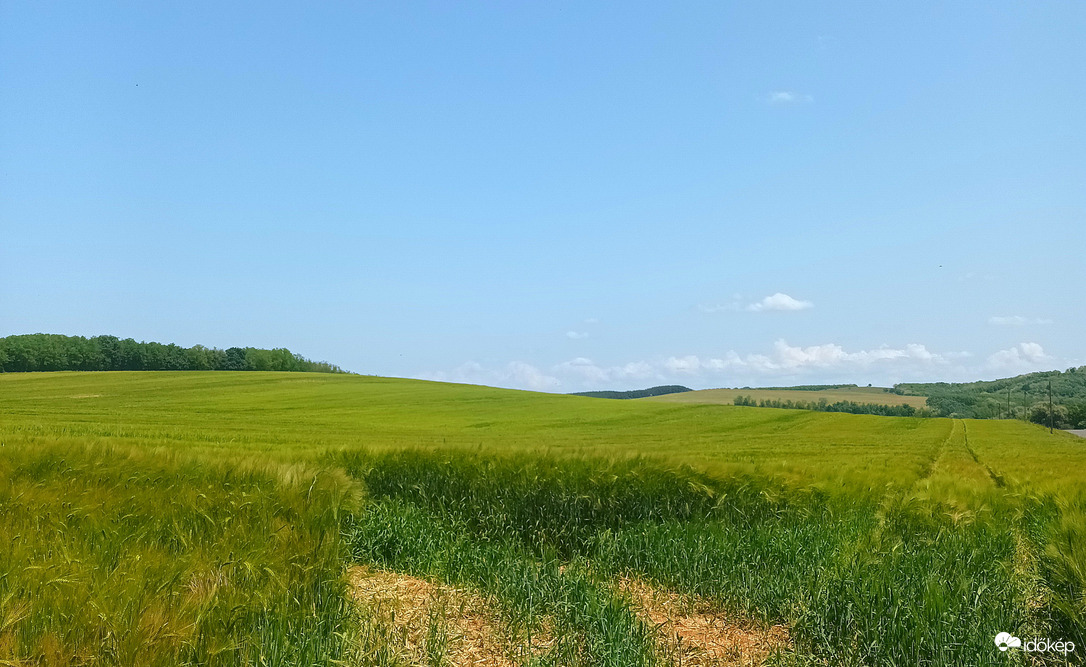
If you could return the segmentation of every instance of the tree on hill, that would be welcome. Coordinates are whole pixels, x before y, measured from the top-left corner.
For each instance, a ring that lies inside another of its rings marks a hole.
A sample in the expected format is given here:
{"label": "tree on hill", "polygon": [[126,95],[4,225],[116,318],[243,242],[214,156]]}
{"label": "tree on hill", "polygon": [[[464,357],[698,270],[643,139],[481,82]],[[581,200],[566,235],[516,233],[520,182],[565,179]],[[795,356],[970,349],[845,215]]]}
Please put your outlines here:
{"label": "tree on hill", "polygon": [[693,391],[690,388],[679,385],[663,385],[640,390],[622,391],[603,391],[581,392],[574,393],[573,395],[613,399],[631,399],[640,398]]}

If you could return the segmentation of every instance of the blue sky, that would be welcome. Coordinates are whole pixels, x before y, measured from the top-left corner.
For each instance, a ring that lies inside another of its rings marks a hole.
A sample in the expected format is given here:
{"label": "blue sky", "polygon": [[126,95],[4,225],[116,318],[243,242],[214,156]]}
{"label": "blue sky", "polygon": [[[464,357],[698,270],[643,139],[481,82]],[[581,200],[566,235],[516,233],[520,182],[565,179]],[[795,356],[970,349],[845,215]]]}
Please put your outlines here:
{"label": "blue sky", "polygon": [[362,373],[473,382],[552,391],[637,387],[674,382],[694,387],[975,379],[1084,364],[1086,261],[1086,6],[1079,2],[855,3],[3,3],[0,16],[0,335],[37,332],[114,335],[190,345],[284,347]]}

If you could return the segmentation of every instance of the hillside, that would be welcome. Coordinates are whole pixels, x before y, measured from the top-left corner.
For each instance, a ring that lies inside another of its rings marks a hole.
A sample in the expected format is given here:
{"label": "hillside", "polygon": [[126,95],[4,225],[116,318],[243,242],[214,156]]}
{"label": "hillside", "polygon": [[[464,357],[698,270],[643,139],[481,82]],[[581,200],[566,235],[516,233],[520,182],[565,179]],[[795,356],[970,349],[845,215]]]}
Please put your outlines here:
{"label": "hillside", "polygon": [[[771,472],[783,479],[803,477],[809,481],[838,477],[853,465],[867,465],[846,455],[834,467],[823,469],[822,462],[833,453],[832,443],[879,441],[886,455],[906,467],[920,466],[931,446],[944,438],[950,422],[930,421],[916,427],[911,421],[836,414],[738,408],[728,405],[672,404],[647,400],[610,400],[413,380],[350,375],[229,372],[123,372],[0,375],[0,396],[5,425],[27,434],[108,438],[120,430],[136,442],[166,438],[188,448],[217,450],[238,444],[267,456],[292,458],[303,452],[357,446],[360,431],[368,448],[434,447],[484,449],[495,452],[563,452],[609,456],[638,455],[720,469]],[[776,442],[780,427],[788,426],[792,452],[782,452]],[[793,456],[796,451],[820,452],[814,459]]]}
{"label": "hillside", "polygon": [[1054,408],[1052,415],[1056,428],[1086,428],[1086,366],[1063,371],[1036,372],[997,380],[966,383],[904,383],[895,385],[894,391],[903,395],[927,396],[927,405],[941,415],[976,418],[1012,418],[1027,419],[1044,424],[1048,423],[1049,387]]}

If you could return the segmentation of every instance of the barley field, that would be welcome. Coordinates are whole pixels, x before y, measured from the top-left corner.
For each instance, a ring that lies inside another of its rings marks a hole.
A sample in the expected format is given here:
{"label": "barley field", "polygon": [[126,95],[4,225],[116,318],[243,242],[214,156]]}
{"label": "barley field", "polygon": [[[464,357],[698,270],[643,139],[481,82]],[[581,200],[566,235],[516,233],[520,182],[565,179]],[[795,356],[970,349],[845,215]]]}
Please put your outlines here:
{"label": "barley field", "polygon": [[880,405],[908,405],[918,409],[926,406],[926,397],[894,394],[881,387],[838,387],[829,389],[811,390],[779,389],[744,389],[724,388],[690,391],[643,398],[638,400],[674,403],[701,403],[731,405],[738,396],[750,397],[757,401],[766,400],[790,401],[806,403],[811,402],[816,403],[823,399],[830,403],[849,401],[856,403]]}
{"label": "barley field", "polygon": [[[0,374],[0,664],[7,665],[756,665],[1080,665],[1086,652],[1086,440],[1019,422],[882,417],[657,401],[615,401],[389,378],[291,373],[161,372]],[[1072,652],[998,650],[992,640],[999,632],[1075,643]]]}

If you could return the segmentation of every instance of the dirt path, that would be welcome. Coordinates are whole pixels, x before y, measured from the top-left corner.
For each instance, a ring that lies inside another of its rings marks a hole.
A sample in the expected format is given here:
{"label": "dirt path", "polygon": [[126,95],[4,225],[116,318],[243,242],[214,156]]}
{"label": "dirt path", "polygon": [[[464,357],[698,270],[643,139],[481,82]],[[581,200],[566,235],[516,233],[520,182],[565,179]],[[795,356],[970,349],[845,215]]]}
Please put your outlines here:
{"label": "dirt path", "polygon": [[356,566],[348,570],[352,596],[359,606],[363,624],[363,636],[373,637],[382,650],[396,653],[401,660],[413,665],[470,665],[480,667],[512,667],[520,662],[511,657],[513,652],[496,621],[496,615],[484,599],[467,591],[401,574]]}
{"label": "dirt path", "polygon": [[1086,438],[1086,429],[1075,429],[1071,430],[1068,430],[1068,432],[1080,437]]}
{"label": "dirt path", "polygon": [[767,626],[748,621],[741,621],[705,603],[689,597],[656,589],[637,580],[623,579],[618,586],[629,598],[644,620],[656,628],[662,650],[670,663],[687,667],[751,667],[763,664],[774,653],[787,650],[791,647],[788,630],[783,626]]}

